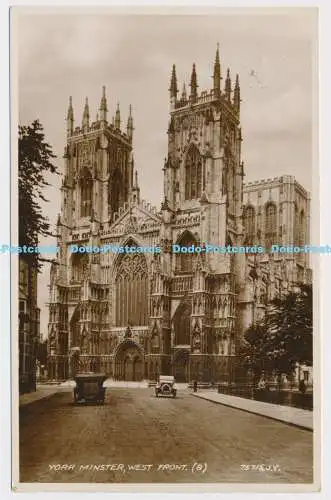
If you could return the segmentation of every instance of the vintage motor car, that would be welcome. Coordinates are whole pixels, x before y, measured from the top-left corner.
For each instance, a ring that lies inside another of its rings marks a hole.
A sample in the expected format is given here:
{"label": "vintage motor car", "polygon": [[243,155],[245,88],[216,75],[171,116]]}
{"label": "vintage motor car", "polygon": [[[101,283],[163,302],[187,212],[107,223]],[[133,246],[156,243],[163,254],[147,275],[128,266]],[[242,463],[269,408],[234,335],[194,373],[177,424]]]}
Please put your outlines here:
{"label": "vintage motor car", "polygon": [[160,375],[158,383],[156,385],[155,389],[155,393],[156,397],[159,397],[159,395],[164,396],[169,396],[176,397],[177,391],[176,385],[175,384],[175,380],[173,376],[170,376]]}
{"label": "vintage motor car", "polygon": [[105,398],[105,393],[106,389],[102,386],[107,377],[104,373],[78,373],[75,378],[76,386],[74,389],[74,403],[95,403],[104,404]]}

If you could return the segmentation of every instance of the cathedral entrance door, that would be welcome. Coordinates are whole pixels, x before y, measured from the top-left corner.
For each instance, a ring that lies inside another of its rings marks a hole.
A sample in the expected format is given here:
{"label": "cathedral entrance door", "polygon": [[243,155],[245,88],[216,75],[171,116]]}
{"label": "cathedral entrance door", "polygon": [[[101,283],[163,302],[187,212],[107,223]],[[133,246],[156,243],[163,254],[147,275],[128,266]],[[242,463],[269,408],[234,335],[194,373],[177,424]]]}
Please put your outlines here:
{"label": "cathedral entrance door", "polygon": [[130,381],[134,380],[133,377],[133,367],[132,360],[130,356],[126,356],[123,363],[123,379],[126,381]]}
{"label": "cathedral entrance door", "polygon": [[132,341],[125,341],[119,347],[116,354],[115,359],[115,379],[125,381],[141,381],[143,378],[143,355],[138,346]]}
{"label": "cathedral entrance door", "polygon": [[180,350],[180,351],[174,353],[173,370],[173,374],[175,378],[176,382],[180,382],[185,383],[189,381],[189,351],[185,350]]}
{"label": "cathedral entrance door", "polygon": [[141,381],[143,378],[143,365],[141,357],[136,357],[133,361],[133,380],[137,381]]}

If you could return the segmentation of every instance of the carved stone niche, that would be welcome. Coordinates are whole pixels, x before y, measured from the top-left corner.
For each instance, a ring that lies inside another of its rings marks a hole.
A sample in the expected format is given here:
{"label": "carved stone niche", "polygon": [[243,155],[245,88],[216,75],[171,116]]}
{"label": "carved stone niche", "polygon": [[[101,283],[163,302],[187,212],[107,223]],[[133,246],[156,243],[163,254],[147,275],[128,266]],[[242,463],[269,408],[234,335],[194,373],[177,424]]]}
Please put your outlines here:
{"label": "carved stone niche", "polygon": [[130,327],[130,325],[128,325],[125,331],[124,338],[125,339],[132,338],[132,331]]}
{"label": "carved stone niche", "polygon": [[154,353],[159,351],[160,347],[160,340],[158,328],[155,322],[151,335],[151,348]]}
{"label": "carved stone niche", "polygon": [[200,352],[201,350],[201,334],[198,325],[195,325],[193,332],[192,339],[192,344],[193,352],[196,353]]}

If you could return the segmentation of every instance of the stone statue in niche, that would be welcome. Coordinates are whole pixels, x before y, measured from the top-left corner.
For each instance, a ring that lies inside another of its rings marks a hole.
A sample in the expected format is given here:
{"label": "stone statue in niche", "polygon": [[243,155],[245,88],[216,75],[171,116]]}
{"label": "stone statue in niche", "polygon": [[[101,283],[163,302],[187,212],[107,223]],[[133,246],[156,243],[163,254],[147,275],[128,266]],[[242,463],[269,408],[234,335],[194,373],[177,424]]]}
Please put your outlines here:
{"label": "stone statue in niche", "polygon": [[194,352],[200,352],[201,346],[201,337],[199,333],[197,331],[193,336],[193,348]]}
{"label": "stone statue in niche", "polygon": [[124,337],[125,339],[128,338],[132,338],[132,331],[130,327],[130,325],[128,325],[126,329]]}

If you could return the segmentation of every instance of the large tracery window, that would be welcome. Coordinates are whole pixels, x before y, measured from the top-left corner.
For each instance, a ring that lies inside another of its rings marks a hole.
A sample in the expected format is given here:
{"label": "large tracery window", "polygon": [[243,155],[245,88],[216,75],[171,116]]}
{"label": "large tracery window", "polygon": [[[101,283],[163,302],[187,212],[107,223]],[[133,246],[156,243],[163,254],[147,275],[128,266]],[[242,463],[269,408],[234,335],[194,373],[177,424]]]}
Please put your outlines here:
{"label": "large tracery window", "polygon": [[[186,274],[193,274],[194,263],[197,253],[181,252],[176,255],[176,272]],[[182,249],[191,247],[193,245],[197,246],[197,242],[191,233],[186,232],[182,237],[178,243],[182,248]]]}
{"label": "large tracery window", "polygon": [[268,203],[265,208],[265,244],[268,249],[273,244],[277,243],[276,238],[277,240],[277,216],[276,205],[273,203]]}
{"label": "large tracery window", "polygon": [[115,283],[116,309],[116,326],[126,326],[129,324],[139,326],[148,326],[148,277],[146,261],[143,254],[128,253],[123,256],[118,267]]}
{"label": "large tracery window", "polygon": [[187,154],[185,166],[185,199],[188,200],[195,199],[200,197],[202,192],[202,163],[201,156],[198,149],[192,145],[189,150]]}
{"label": "large tracery window", "polygon": [[247,206],[244,211],[244,221],[245,239],[245,243],[248,245],[253,245],[255,237],[255,210],[253,206]]}
{"label": "large tracery window", "polygon": [[81,206],[81,217],[87,217],[91,216],[92,210],[92,197],[93,183],[91,174],[89,170],[85,168],[82,175],[80,182]]}
{"label": "large tracery window", "polygon": [[122,187],[122,177],[119,169],[116,169],[111,177],[109,182],[108,195],[108,199],[109,207],[112,213],[118,212],[123,200],[121,199]]}

